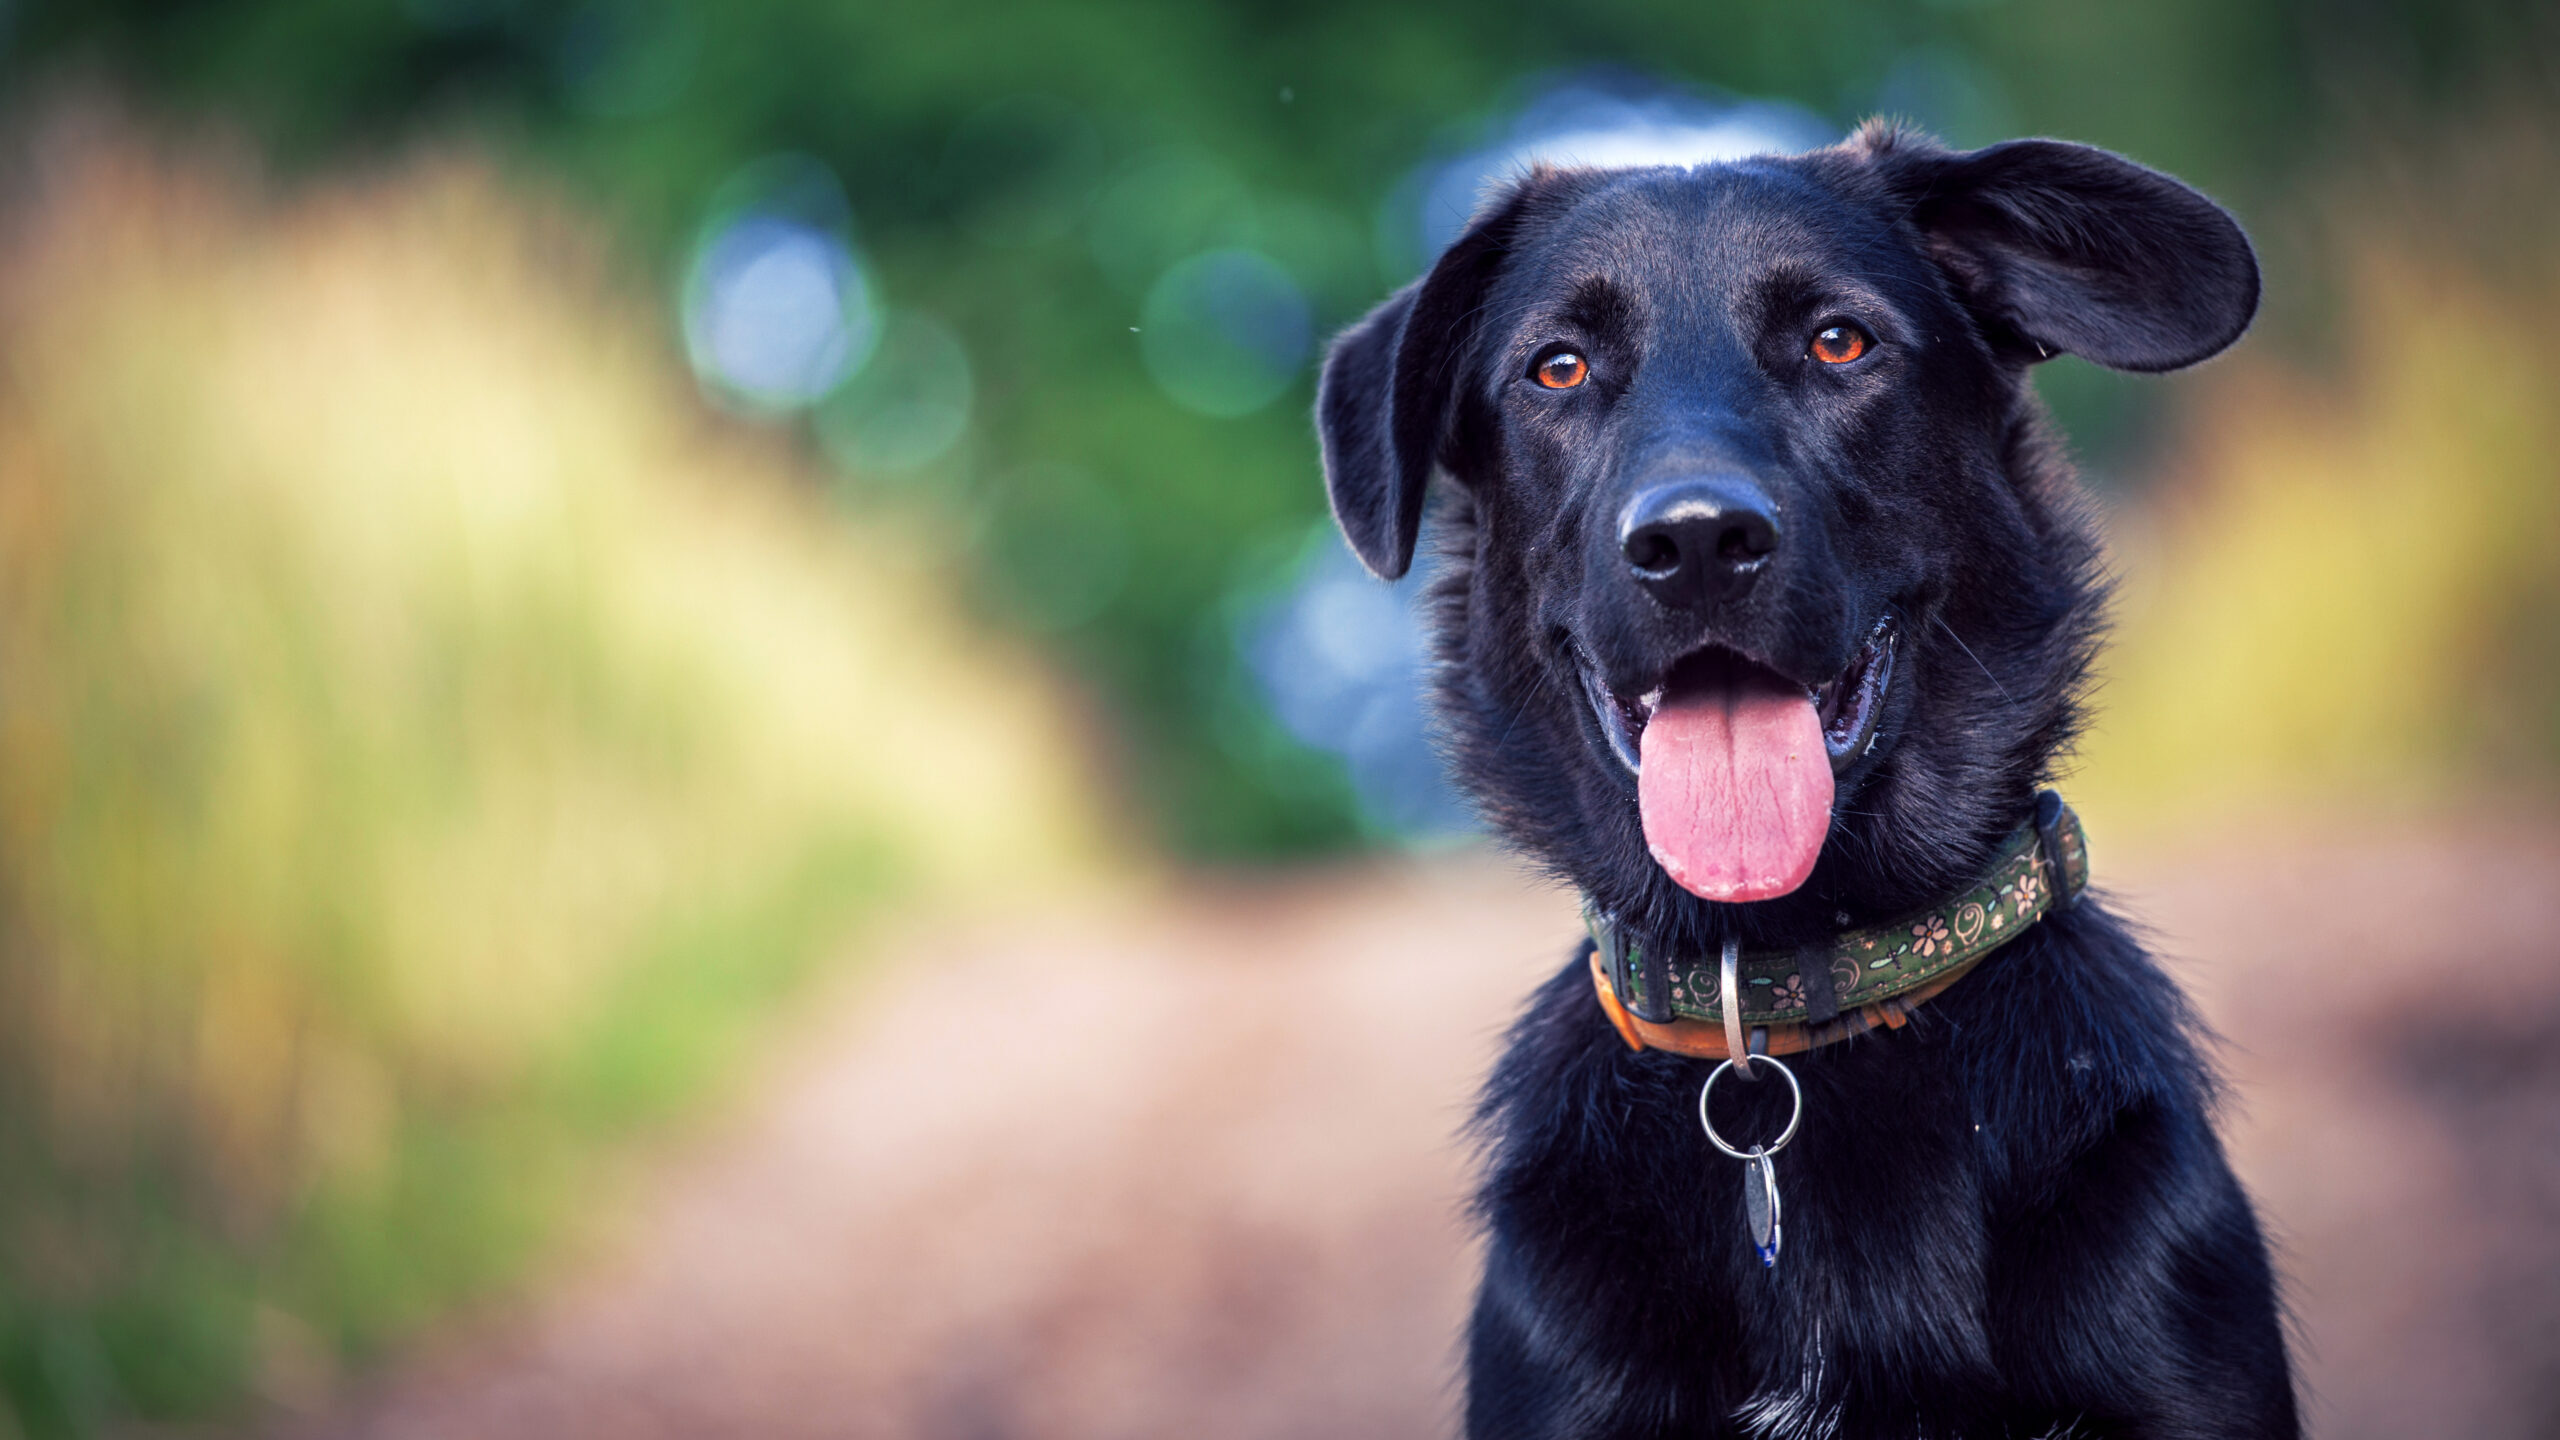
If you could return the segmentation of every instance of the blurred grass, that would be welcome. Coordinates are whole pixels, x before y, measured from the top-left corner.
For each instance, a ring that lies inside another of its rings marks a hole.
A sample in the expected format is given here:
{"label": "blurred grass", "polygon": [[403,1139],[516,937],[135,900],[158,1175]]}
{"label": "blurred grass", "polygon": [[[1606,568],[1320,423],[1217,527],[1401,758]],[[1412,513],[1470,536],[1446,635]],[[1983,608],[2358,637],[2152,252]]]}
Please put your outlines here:
{"label": "blurred grass", "polygon": [[827,512],[784,452],[707,424],[638,292],[579,225],[467,161],[430,162],[290,200],[261,195],[238,167],[157,157],[91,115],[55,124],[29,146],[0,242],[0,1402],[0,1434],[55,1435],[219,1410],[244,1388],[309,1404],[342,1363],[513,1277],[588,1199],[603,1144],[695,1097],[736,1062],[799,979],[884,907],[1061,885],[1100,862],[1105,844],[1067,713],[1037,666],[966,624],[932,546]]}
{"label": "blurred grass", "polygon": [[2071,793],[2095,817],[2142,833],[2271,811],[2366,814],[2472,805],[2505,811],[2551,806],[2560,789],[2560,355],[2545,339],[2560,326],[2560,159],[2537,112],[2450,129],[2442,143],[2375,158],[2317,208],[2318,247],[2336,273],[2337,314],[2281,351],[2263,338],[2193,381],[2157,493],[2117,525],[2123,591],[2098,711]]}

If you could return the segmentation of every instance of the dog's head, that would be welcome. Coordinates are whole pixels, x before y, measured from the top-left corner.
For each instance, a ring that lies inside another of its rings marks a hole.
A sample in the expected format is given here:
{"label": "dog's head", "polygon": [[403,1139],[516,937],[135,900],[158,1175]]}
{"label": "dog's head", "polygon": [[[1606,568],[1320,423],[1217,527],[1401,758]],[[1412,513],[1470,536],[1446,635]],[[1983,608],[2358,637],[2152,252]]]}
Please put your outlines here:
{"label": "dog's head", "polygon": [[2026,369],[2062,352],[2118,369],[2164,372],[2230,345],[2255,312],[2259,273],[2245,236],[2219,207],[2169,178],[2086,146],[2028,140],[1961,154],[1876,126],[1831,151],[1688,169],[1538,170],[1499,195],[1429,272],[1339,339],[1327,360],[1317,406],[1329,492],[1341,528],[1369,569],[1392,579],[1410,567],[1434,473],[1454,481],[1434,523],[1447,564],[1437,589],[1438,707],[1461,781],[1507,836],[1650,933],[1700,944],[1732,928],[1767,941],[1922,902],[1963,881],[2025,813],[2033,787],[2070,733],[2098,619],[2094,545],[2068,476],[2044,451]]}

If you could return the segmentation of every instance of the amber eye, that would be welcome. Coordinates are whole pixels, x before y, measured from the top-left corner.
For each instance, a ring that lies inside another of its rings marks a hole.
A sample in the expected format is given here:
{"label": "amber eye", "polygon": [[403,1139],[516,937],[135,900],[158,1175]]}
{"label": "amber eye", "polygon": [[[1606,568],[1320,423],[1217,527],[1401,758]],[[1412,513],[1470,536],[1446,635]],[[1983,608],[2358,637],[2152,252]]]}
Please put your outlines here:
{"label": "amber eye", "polygon": [[1567,351],[1554,354],[1542,359],[1533,370],[1532,376],[1539,385],[1551,389],[1565,389],[1580,386],[1588,376],[1589,366],[1579,354]]}
{"label": "amber eye", "polygon": [[1828,364],[1845,364],[1859,358],[1867,352],[1874,342],[1867,333],[1855,325],[1841,324],[1828,327],[1813,336],[1809,352],[1817,359]]}

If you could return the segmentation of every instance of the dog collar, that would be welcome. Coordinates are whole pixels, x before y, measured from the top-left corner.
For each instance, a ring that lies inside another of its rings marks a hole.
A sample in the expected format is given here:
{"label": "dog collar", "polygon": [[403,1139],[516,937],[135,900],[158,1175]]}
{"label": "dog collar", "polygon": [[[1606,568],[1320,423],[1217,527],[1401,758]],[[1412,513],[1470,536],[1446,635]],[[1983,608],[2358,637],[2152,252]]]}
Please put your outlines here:
{"label": "dog collar", "polygon": [[[1785,1056],[1829,1044],[1878,1026],[1901,1027],[1915,1009],[2052,910],[2070,909],[2086,886],[2089,872],[2086,839],[2077,817],[2055,791],[2038,792],[2033,816],[2004,842],[1988,871],[1976,884],[1943,904],[1876,927],[1853,929],[1799,950],[1742,950],[1738,956],[1740,1025],[1750,1027],[1750,1052]],[[1590,961],[1599,1003],[1628,1045],[1706,1058],[1733,1057],[1719,997],[1719,958],[1686,963],[1656,953],[1604,912],[1586,902],[1584,913],[1591,937]]]}

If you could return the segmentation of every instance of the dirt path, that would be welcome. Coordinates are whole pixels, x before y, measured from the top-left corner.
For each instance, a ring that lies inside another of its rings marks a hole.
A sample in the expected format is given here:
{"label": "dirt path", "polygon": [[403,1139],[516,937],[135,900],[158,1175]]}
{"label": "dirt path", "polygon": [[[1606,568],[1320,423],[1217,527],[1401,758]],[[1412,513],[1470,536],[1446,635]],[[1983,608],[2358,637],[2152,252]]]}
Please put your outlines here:
{"label": "dirt path", "polygon": [[[1471,1277],[1457,1124],[1502,1023],[1575,932],[1572,902],[1480,857],[1191,895],[1137,917],[1090,915],[945,938],[949,964],[834,1003],[743,1119],[674,1164],[603,1259],[515,1316],[431,1348],[321,1418],[278,1428],[310,1437],[897,1436],[934,1440],[1433,1435],[1451,1428],[1454,1340]],[[2158,929],[2231,1046],[2233,1148],[2284,1245],[2321,1432],[2329,1437],[2549,1435],[2560,1419],[2560,835],[2510,834],[2246,845],[2176,863],[2106,869]]]}

